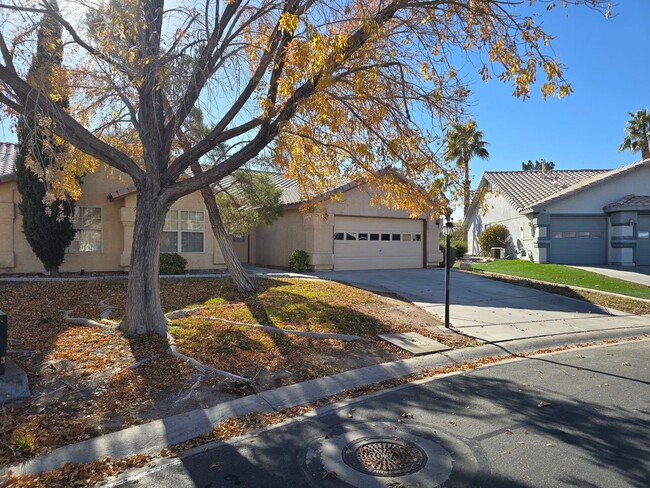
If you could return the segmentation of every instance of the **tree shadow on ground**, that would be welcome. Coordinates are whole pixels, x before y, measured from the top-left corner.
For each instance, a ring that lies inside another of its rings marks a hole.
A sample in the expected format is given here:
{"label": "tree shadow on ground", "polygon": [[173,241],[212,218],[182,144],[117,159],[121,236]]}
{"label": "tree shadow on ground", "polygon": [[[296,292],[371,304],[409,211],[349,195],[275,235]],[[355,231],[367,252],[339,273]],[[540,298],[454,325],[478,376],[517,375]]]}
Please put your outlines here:
{"label": "tree shadow on ground", "polygon": [[[380,399],[383,411],[412,411],[425,408],[428,415],[438,415],[453,419],[453,426],[490,425],[495,429],[478,436],[483,441],[502,436],[511,442],[513,452],[518,448],[517,441],[530,441],[533,436],[540,437],[554,446],[571,445],[570,454],[555,454],[558,465],[546,469],[545,473],[555,477],[556,486],[594,486],[587,480],[582,478],[579,470],[573,472],[571,457],[576,455],[590,467],[614,472],[631,486],[645,488],[648,481],[648,463],[650,459],[650,417],[647,412],[611,404],[607,405],[576,397],[561,395],[543,387],[543,382],[530,385],[508,379],[473,375],[441,379],[426,385],[404,389],[399,398],[394,395]],[[647,398],[650,393],[649,382],[635,378],[594,370],[587,370],[551,360],[554,364],[587,372],[594,384],[611,378],[631,382],[633,390],[642,398]],[[530,437],[521,435],[517,430],[531,431]],[[524,361],[549,361],[544,358],[531,358]],[[496,407],[484,408],[486,401]],[[540,401],[545,401],[550,404],[540,406]],[[484,486],[498,486],[488,483]]]}

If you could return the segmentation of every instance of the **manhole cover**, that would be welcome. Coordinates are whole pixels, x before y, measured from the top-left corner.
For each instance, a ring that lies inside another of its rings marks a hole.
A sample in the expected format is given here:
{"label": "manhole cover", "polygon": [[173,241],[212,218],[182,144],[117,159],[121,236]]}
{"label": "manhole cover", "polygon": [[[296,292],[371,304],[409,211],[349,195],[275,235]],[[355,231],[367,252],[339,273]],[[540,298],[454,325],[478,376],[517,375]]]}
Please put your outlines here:
{"label": "manhole cover", "polygon": [[427,463],[427,457],[424,451],[416,445],[405,440],[380,438],[370,439],[364,438],[353,442],[345,446],[342,455],[346,464],[358,471],[375,476],[392,477],[413,473],[421,469]]}

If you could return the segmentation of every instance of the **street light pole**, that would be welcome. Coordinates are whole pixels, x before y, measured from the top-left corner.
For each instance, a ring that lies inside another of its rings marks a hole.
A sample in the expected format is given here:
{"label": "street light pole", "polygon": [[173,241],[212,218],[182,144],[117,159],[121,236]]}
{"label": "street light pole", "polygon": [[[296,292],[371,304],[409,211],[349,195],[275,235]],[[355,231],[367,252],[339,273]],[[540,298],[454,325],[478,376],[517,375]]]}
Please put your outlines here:
{"label": "street light pole", "polygon": [[449,312],[449,293],[450,271],[451,252],[450,247],[451,233],[453,226],[453,219],[449,219],[444,226],[444,231],[446,240],[445,253],[445,324],[445,328],[450,329]]}

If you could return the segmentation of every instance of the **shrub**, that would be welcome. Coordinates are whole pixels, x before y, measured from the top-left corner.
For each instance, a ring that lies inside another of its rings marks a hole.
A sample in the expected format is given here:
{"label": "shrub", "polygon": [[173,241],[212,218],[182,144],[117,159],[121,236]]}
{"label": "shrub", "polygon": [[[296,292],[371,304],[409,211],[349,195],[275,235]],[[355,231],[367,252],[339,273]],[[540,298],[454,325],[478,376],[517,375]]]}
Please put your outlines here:
{"label": "shrub", "polygon": [[501,224],[495,224],[487,228],[479,234],[478,239],[481,250],[484,254],[489,256],[492,247],[506,247],[506,243],[509,236],[509,232],[506,226]]}
{"label": "shrub", "polygon": [[187,260],[183,257],[176,253],[160,253],[160,275],[169,275],[182,274],[186,271]]}
{"label": "shrub", "polygon": [[[453,267],[454,264],[456,259],[457,252],[456,248],[452,245],[451,247],[450,245],[450,267]],[[442,265],[444,268],[444,263],[447,255],[445,249],[446,248],[445,244],[441,244],[440,247],[441,252],[442,250],[443,256],[443,260]]]}
{"label": "shrub", "polygon": [[461,241],[452,241],[452,245],[455,249],[455,253],[456,259],[461,259],[467,252],[468,251],[468,247],[466,243]]}
{"label": "shrub", "polygon": [[289,266],[291,271],[297,273],[306,271],[308,268],[308,260],[309,256],[307,252],[303,250],[294,250],[291,254],[289,260]]}

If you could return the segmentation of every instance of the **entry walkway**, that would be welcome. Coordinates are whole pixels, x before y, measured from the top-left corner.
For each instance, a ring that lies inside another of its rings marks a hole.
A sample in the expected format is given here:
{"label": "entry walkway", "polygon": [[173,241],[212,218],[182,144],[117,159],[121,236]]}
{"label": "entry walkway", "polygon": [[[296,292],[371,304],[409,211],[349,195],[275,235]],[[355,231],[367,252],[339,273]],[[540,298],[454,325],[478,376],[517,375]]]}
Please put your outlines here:
{"label": "entry walkway", "polygon": [[636,266],[632,267],[626,266],[573,266],[576,268],[600,274],[606,276],[644,285],[650,287],[650,266]]}
{"label": "entry walkway", "polygon": [[[454,328],[465,334],[486,342],[501,342],[529,338],[613,329],[631,329],[650,325],[650,316],[636,316],[594,305],[584,301],[502,282],[467,273],[452,270],[450,285],[450,322]],[[381,270],[317,273],[319,277],[348,283],[378,292],[395,293],[444,320],[444,271],[440,269],[414,269],[410,270]]]}

